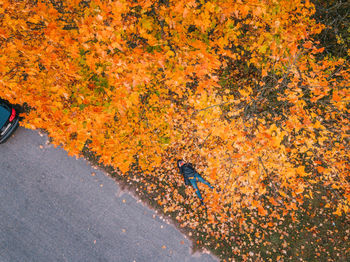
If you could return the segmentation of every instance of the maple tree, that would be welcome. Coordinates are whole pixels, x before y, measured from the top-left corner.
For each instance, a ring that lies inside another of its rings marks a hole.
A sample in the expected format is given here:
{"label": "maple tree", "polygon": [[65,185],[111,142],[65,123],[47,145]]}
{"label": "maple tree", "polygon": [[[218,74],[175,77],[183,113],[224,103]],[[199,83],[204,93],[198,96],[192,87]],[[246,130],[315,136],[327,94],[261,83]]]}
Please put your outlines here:
{"label": "maple tree", "polygon": [[[41,128],[47,130],[55,145],[60,145],[71,154],[79,156],[86,147],[100,157],[99,161],[120,171],[118,175],[125,176],[130,169],[136,172],[129,178],[152,195],[155,201],[183,227],[196,229],[203,219],[208,226],[201,226],[208,239],[233,239],[232,229],[235,222],[244,230],[253,232],[260,225],[263,229],[254,233],[261,242],[264,238],[263,227],[274,228],[288,215],[293,223],[307,201],[313,199],[315,188],[321,185],[327,189],[326,206],[332,215],[348,216],[350,203],[349,166],[349,66],[345,50],[338,56],[325,51],[319,36],[326,27],[314,19],[315,7],[310,1],[288,0],[206,1],[174,1],[170,0],[110,1],[97,0],[85,1],[6,1],[0,1],[0,96],[14,103],[26,103],[33,108],[25,117],[23,124],[29,128]],[[193,212],[198,205],[196,198],[185,198],[193,193],[192,189],[178,189],[181,182],[174,160],[180,157],[197,164],[198,170],[204,173],[210,182],[218,187],[220,193],[205,191],[208,209],[205,213]],[[231,252],[239,252],[232,247]]]}

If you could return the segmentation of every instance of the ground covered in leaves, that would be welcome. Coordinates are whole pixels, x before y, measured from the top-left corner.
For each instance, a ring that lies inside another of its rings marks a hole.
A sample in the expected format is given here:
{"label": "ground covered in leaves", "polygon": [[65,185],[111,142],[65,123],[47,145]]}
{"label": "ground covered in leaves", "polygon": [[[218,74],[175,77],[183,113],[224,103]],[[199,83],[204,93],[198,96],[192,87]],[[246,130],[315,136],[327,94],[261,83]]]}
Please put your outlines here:
{"label": "ground covered in leaves", "polygon": [[[176,161],[164,164],[164,168],[158,169],[156,177],[141,173],[134,164],[133,170],[123,175],[115,171],[113,167],[101,165],[96,155],[85,147],[83,151],[83,156],[95,165],[106,171],[120,184],[123,189],[129,190],[151,207],[170,219],[178,228],[192,240],[194,250],[200,250],[207,249],[223,261],[348,261],[350,257],[349,241],[350,235],[349,217],[343,215],[339,216],[333,213],[329,206],[335,199],[330,199],[332,188],[327,188],[321,185],[315,185],[312,191],[300,197],[298,207],[293,200],[289,207],[285,208],[274,200],[272,191],[266,194],[264,200],[267,207],[266,212],[262,217],[258,210],[252,212],[248,207],[238,216],[227,212],[227,219],[223,222],[215,218],[215,211],[209,208],[201,206],[193,189],[185,186],[181,176],[176,167]],[[198,186],[202,192],[206,202],[213,196],[213,192],[205,186]],[[293,215],[289,214],[294,210]]]}

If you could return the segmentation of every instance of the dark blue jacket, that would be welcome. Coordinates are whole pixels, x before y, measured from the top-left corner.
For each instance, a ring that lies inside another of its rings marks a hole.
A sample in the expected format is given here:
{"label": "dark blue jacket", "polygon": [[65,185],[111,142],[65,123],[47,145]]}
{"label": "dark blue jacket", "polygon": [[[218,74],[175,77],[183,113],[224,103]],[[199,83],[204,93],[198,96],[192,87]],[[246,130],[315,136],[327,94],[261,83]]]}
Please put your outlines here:
{"label": "dark blue jacket", "polygon": [[191,163],[186,163],[180,167],[180,172],[183,176],[185,184],[188,185],[190,184],[189,179],[191,179],[195,178],[196,175],[199,175],[195,170]]}

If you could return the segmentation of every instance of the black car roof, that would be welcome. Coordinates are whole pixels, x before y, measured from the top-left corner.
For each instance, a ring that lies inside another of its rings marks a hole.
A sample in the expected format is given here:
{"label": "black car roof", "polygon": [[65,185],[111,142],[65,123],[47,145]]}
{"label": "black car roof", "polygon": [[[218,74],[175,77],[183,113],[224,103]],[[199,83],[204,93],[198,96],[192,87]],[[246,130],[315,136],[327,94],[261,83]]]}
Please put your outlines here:
{"label": "black car roof", "polygon": [[11,114],[11,113],[6,106],[5,106],[1,104],[0,105],[0,127],[1,129],[9,118]]}

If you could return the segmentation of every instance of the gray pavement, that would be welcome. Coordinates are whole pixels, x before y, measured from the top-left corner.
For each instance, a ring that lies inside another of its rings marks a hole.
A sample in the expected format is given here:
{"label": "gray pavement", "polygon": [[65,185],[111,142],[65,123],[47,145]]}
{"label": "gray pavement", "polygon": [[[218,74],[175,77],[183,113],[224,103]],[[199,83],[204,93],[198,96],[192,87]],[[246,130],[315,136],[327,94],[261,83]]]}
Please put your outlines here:
{"label": "gray pavement", "polygon": [[0,262],[17,261],[23,262],[30,261],[40,262],[61,261],[179,261],[218,261],[213,255],[200,253],[191,254],[191,243],[173,226],[126,192],[121,192],[118,185],[101,171],[94,169],[86,160],[69,157],[66,152],[47,143],[47,137],[36,131],[28,130],[20,127],[12,138],[5,143],[0,145]]}

